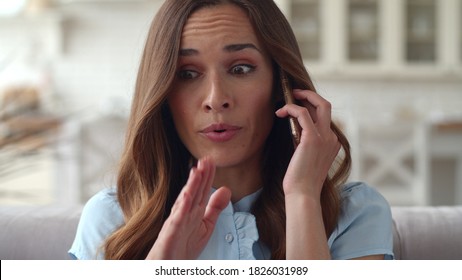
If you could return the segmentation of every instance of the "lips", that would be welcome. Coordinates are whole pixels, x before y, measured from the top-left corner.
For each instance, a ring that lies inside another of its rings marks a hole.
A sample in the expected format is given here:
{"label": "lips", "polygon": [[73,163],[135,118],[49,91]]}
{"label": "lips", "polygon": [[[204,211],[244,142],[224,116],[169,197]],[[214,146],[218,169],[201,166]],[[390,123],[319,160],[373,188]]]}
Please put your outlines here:
{"label": "lips", "polygon": [[242,129],[240,128],[242,127],[225,124],[213,124],[200,131],[200,133],[201,133],[210,140],[214,142],[225,142],[230,140]]}

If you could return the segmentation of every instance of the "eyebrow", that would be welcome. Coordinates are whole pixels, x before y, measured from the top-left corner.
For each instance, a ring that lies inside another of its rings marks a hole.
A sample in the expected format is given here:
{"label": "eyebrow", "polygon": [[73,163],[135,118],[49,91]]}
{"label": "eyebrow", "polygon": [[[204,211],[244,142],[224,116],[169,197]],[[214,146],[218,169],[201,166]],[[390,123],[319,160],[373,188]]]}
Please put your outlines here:
{"label": "eyebrow", "polygon": [[[237,52],[248,48],[257,50],[257,51],[261,53],[261,51],[253,44],[249,43],[245,43],[243,44],[235,44],[227,45],[222,49],[225,51],[230,53],[235,52]],[[179,54],[181,56],[192,56],[197,55],[201,52],[195,49],[180,49]]]}
{"label": "eyebrow", "polygon": [[247,48],[249,48],[257,50],[259,52],[261,52],[255,45],[250,43],[245,43],[247,44],[234,44],[228,45],[224,47],[224,50],[228,52],[235,52],[243,50]]}
{"label": "eyebrow", "polygon": [[199,53],[200,52],[194,49],[180,49],[179,54],[181,56],[189,56],[198,55]]}

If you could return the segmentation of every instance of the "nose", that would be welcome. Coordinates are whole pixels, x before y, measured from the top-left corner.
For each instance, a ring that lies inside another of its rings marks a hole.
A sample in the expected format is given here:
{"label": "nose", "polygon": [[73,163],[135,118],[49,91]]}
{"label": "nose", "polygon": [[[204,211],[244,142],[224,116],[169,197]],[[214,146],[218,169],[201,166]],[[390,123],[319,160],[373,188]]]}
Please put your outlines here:
{"label": "nose", "polygon": [[207,83],[208,85],[206,91],[207,93],[203,103],[203,107],[206,112],[220,112],[224,110],[228,109],[232,107],[232,102],[231,97],[222,79],[217,75],[213,75],[208,79]]}

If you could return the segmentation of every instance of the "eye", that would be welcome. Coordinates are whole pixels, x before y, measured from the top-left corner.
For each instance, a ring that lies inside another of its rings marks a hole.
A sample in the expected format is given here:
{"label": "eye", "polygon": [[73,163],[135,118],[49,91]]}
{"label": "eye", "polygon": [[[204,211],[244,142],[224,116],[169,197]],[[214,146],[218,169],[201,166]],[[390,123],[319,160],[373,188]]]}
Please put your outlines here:
{"label": "eye", "polygon": [[237,65],[232,67],[230,71],[231,74],[238,75],[242,75],[250,73],[256,68],[255,66],[246,64],[240,64],[242,65]]}
{"label": "eye", "polygon": [[180,70],[177,74],[178,78],[185,80],[190,80],[195,78],[199,76],[199,73],[195,71],[191,70]]}

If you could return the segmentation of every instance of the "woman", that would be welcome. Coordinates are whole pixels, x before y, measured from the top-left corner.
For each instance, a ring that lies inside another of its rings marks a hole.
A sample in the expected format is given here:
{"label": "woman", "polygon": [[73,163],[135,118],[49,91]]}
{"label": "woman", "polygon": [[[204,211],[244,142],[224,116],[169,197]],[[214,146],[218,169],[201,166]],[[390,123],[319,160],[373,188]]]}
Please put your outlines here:
{"label": "woman", "polygon": [[[69,254],[76,258],[141,259],[308,259],[351,258],[374,259],[392,258],[391,216],[388,204],[380,195],[364,184],[344,184],[349,172],[351,162],[347,140],[331,120],[330,104],[317,94],[304,66],[296,41],[288,23],[272,0],[191,0],[185,1],[167,0],[156,16],[150,29],[138,76],[125,145],[118,177],[117,189],[105,189],[90,200],[83,211],[76,238]],[[297,104],[284,104],[279,75],[280,68],[288,75]],[[298,145],[294,148],[287,117],[296,118],[302,130]]]}

